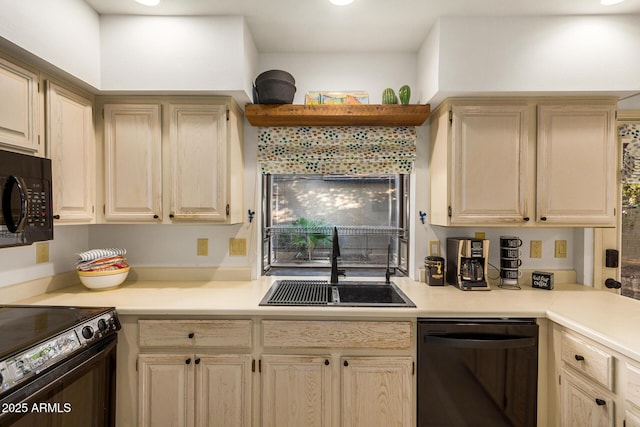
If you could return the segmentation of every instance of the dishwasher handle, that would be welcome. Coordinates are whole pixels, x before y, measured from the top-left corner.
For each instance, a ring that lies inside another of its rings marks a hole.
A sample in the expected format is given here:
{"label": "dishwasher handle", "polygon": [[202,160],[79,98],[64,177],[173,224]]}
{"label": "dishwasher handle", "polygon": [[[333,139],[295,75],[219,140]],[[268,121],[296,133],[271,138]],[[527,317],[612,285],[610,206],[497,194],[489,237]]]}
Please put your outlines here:
{"label": "dishwasher handle", "polygon": [[424,343],[429,344],[456,348],[479,349],[509,349],[533,347],[536,346],[536,337],[495,334],[471,333],[465,333],[463,334],[444,334],[432,335],[428,334],[424,335]]}

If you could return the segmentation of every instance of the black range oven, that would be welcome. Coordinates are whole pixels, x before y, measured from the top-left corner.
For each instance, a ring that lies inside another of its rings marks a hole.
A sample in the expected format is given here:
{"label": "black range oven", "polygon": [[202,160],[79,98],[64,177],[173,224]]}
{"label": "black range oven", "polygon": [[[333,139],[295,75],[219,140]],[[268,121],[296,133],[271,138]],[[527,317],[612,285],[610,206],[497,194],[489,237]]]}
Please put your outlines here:
{"label": "black range oven", "polygon": [[120,325],[115,309],[94,307],[32,306],[6,305],[0,307],[0,426],[91,426],[98,427],[115,425],[115,388],[117,335]]}

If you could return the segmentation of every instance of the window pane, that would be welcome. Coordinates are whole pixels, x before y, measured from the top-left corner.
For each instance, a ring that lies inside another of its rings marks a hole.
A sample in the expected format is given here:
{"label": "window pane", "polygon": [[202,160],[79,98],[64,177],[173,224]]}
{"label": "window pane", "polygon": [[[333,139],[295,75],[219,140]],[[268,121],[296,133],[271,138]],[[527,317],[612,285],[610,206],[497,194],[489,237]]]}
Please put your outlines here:
{"label": "window pane", "polygon": [[622,214],[621,273],[621,284],[622,282],[621,294],[640,300],[640,189],[640,184],[623,184],[622,197]]}
{"label": "window pane", "polygon": [[332,227],[338,226],[341,255],[341,265],[348,266],[386,267],[390,244],[391,250],[390,263],[397,265],[398,238],[402,231],[401,216],[402,209],[399,195],[403,175],[358,176],[318,175],[271,175],[270,200],[266,205],[270,207],[270,221],[265,224],[271,240],[271,254],[270,265],[275,266],[328,266],[332,242]]}

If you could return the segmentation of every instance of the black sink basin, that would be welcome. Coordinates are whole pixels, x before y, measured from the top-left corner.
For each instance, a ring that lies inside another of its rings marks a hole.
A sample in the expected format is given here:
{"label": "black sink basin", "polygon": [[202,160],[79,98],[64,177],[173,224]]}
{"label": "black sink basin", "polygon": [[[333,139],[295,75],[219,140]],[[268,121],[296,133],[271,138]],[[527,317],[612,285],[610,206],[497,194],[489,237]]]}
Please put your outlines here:
{"label": "black sink basin", "polygon": [[393,282],[389,283],[368,281],[352,281],[342,282],[336,285],[330,285],[327,281],[307,280],[278,280],[272,286],[259,305],[300,306],[345,306],[388,307],[415,307],[415,305]]}

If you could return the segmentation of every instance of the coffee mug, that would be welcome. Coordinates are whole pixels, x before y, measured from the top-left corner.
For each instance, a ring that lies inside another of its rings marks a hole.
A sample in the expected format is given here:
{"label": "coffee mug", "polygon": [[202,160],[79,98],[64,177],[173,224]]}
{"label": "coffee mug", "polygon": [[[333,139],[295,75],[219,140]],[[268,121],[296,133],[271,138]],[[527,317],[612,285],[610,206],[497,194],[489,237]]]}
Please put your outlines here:
{"label": "coffee mug", "polygon": [[501,258],[518,258],[521,256],[522,252],[521,250],[517,248],[501,247]]}
{"label": "coffee mug", "polygon": [[518,258],[501,258],[500,262],[501,264],[501,268],[514,269],[516,269],[522,265],[522,260]]}
{"label": "coffee mug", "polygon": [[500,274],[501,274],[501,278],[508,279],[516,279],[521,277],[523,272],[517,269],[501,269]]}
{"label": "coffee mug", "polygon": [[516,248],[522,246],[523,242],[521,239],[516,236],[500,236],[500,241],[501,247],[505,247]]}

